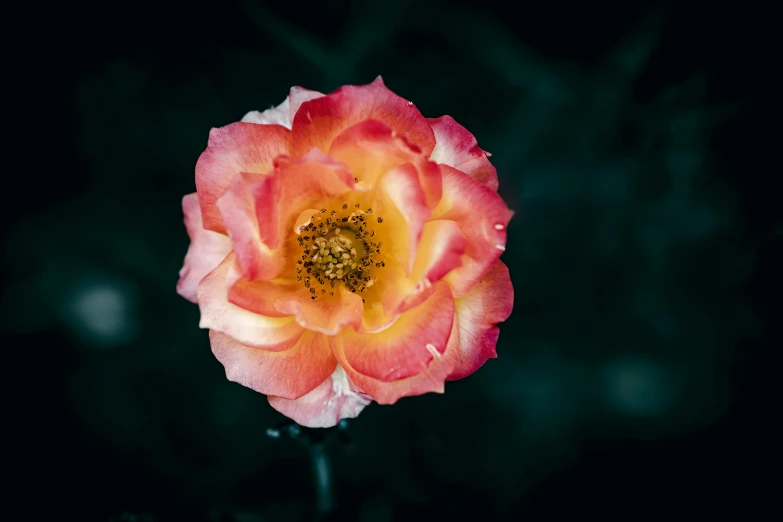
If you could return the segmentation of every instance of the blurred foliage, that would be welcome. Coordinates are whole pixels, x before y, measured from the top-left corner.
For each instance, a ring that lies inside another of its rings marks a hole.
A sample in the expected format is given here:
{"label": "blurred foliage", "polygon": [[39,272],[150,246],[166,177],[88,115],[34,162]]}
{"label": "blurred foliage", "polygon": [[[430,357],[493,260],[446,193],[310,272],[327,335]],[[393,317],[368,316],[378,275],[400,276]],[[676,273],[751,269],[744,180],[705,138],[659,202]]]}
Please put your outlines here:
{"label": "blurred foliage", "polygon": [[[473,132],[498,169],[502,195],[515,211],[503,260],[509,265],[516,294],[514,314],[501,328],[498,357],[468,379],[447,385],[447,394],[405,399],[392,407],[370,406],[350,427],[357,446],[351,455],[333,447],[342,518],[370,522],[428,516],[443,519],[479,511],[492,521],[528,513],[565,513],[567,498],[597,506],[616,496],[647,503],[658,495],[673,497],[710,459],[682,440],[721,421],[728,413],[736,386],[737,342],[758,332],[758,322],[742,295],[742,285],[752,273],[759,239],[746,240],[746,224],[732,182],[720,169],[727,156],[713,141],[743,108],[741,95],[713,88],[723,81],[707,48],[716,44],[718,32],[700,34],[697,15],[642,5],[625,7],[609,18],[579,7],[565,21],[554,7],[516,15],[501,3],[427,2],[328,2],[312,8],[244,0],[201,11],[197,7],[125,13],[112,29],[88,26],[98,47],[77,49],[66,95],[72,121],[61,162],[67,163],[67,177],[53,178],[47,195],[11,226],[4,250],[11,279],[4,292],[4,327],[12,339],[39,347],[49,362],[38,377],[50,392],[41,403],[68,437],[49,446],[47,480],[68,482],[72,469],[82,469],[77,489],[91,493],[69,499],[88,520],[306,520],[313,501],[308,455],[295,445],[265,437],[266,429],[281,419],[260,395],[227,381],[198,324],[198,309],[173,291],[187,246],[180,205],[181,196],[194,190],[193,167],[211,128],[238,120],[246,111],[279,104],[292,84],[328,92],[345,83],[367,83],[381,73],[389,88],[414,101],[426,116],[449,114]],[[647,488],[662,488],[648,497],[623,481],[628,474]]]}

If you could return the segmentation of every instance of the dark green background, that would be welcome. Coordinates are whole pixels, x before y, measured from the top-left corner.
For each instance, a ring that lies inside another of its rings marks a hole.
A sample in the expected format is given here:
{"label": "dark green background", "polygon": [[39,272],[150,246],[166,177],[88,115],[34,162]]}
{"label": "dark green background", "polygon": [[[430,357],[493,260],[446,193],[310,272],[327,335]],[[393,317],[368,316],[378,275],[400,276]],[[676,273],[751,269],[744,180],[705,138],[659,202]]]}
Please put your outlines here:
{"label": "dark green background", "polygon": [[332,444],[340,520],[381,521],[427,518],[499,520],[568,516],[745,513],[759,506],[765,417],[774,414],[758,403],[773,381],[751,363],[774,333],[766,328],[778,317],[762,307],[779,296],[780,194],[771,180],[781,169],[760,159],[764,144],[749,116],[762,90],[763,13],[743,9],[638,3],[575,7],[564,2],[522,8],[509,2],[278,3],[234,0],[209,5],[150,3],[51,6],[33,34],[51,41],[46,57],[27,64],[36,93],[28,168],[14,173],[21,188],[5,191],[5,276],[2,317],[6,349],[21,356],[15,395],[24,398],[22,425],[30,430],[27,473],[41,520],[238,521],[309,520],[314,502],[307,450],[291,441],[268,439],[264,431],[281,420],[262,396],[227,381],[198,324],[198,310],[173,290],[188,241],[182,222],[180,197],[194,190],[193,171],[210,129],[279,103],[293,84],[327,92],[345,83],[368,83],[381,73],[390,89],[415,102],[426,116],[452,115],[474,133],[498,169],[501,194],[514,211],[503,261],[509,265],[517,299],[512,317],[502,326],[497,358],[463,382],[448,383],[446,394],[403,399],[394,407],[369,406],[349,429],[356,442],[351,454]]}

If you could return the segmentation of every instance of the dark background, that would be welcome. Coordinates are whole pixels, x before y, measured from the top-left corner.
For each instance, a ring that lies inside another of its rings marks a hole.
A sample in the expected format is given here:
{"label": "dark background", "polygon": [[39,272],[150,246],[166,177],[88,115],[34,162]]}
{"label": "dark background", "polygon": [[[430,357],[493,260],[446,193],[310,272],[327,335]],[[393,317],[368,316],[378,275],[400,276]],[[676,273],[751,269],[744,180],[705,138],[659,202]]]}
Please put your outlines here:
{"label": "dark background", "polygon": [[415,102],[426,117],[450,114],[474,133],[498,169],[501,195],[515,211],[503,260],[509,265],[516,295],[514,313],[502,327],[497,358],[466,380],[447,384],[447,394],[403,399],[395,407],[371,405],[350,426],[352,452],[330,439],[341,520],[510,520],[589,516],[754,515],[771,496],[771,424],[772,366],[760,363],[769,346],[781,346],[779,305],[782,225],[780,213],[779,163],[764,158],[772,149],[769,107],[762,102],[768,83],[771,15],[744,3],[726,7],[629,2],[625,5],[552,3],[523,7],[510,2],[322,2],[315,4],[231,0],[214,4],[125,3],[41,5],[27,39],[48,49],[31,61],[16,50],[24,72],[17,83],[31,101],[7,100],[9,114],[20,112],[22,150],[7,146],[6,157],[23,156],[22,167],[5,167],[2,323],[5,349],[21,361],[6,367],[25,443],[8,452],[26,465],[19,481],[33,492],[25,520],[176,521],[252,522],[311,519],[314,496],[307,449],[290,440],[271,440],[265,430],[284,419],[259,395],[227,380],[198,324],[198,309],[173,291],[188,243],[179,200],[194,189],[193,170],[211,129],[281,102],[292,84],[328,92],[345,83],[368,83],[381,73],[390,89]]}

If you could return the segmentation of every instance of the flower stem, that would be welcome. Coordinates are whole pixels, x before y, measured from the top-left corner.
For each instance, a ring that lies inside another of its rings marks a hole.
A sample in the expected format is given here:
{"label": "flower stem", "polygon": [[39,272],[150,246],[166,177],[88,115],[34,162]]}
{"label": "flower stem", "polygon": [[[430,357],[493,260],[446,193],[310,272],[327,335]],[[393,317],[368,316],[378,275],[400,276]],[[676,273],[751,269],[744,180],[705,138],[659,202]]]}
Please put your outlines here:
{"label": "flower stem", "polygon": [[309,449],[312,463],[315,482],[316,496],[316,511],[319,516],[329,513],[334,509],[335,505],[333,486],[333,475],[332,466],[324,444],[319,442],[311,445]]}

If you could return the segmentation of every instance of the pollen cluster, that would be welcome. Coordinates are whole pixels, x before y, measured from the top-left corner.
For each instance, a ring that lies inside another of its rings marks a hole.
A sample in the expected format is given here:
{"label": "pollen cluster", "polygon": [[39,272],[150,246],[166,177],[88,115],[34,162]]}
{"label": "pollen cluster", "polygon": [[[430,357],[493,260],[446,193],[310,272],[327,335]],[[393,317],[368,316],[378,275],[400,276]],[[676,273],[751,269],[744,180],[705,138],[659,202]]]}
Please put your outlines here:
{"label": "pollen cluster", "polygon": [[351,293],[362,292],[373,287],[377,280],[371,273],[377,275],[377,271],[386,266],[383,257],[381,241],[374,241],[376,232],[374,227],[383,223],[383,218],[373,214],[373,209],[362,210],[358,202],[351,207],[344,202],[337,211],[323,208],[311,218],[310,222],[300,228],[300,235],[297,241],[302,250],[302,255],[296,263],[297,281],[302,281],[311,294],[311,299],[315,300],[322,296],[335,296],[335,286],[342,283]]}

